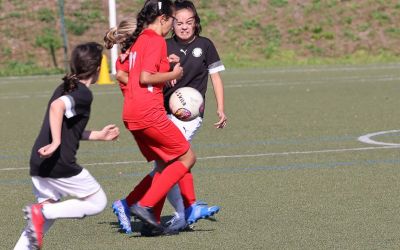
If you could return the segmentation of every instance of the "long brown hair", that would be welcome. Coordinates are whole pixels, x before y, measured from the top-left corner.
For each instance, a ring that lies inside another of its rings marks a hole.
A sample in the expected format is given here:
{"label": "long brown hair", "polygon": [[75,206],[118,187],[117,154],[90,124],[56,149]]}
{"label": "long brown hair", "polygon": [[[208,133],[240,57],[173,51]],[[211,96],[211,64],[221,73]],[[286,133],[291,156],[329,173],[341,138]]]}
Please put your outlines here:
{"label": "long brown hair", "polygon": [[103,47],[99,44],[95,42],[89,42],[87,43],[81,44],[75,47],[71,54],[70,67],[70,73],[67,74],[62,78],[64,87],[64,94],[71,92],[75,90],[80,80],[85,80],[94,77],[93,81],[97,80],[98,74],[98,70],[101,63]]}
{"label": "long brown hair", "polygon": [[174,10],[173,4],[171,0],[147,0],[144,5],[140,12],[138,13],[137,18],[137,26],[135,30],[127,40],[126,45],[128,50],[131,45],[135,43],[141,33],[147,26],[155,21],[157,17],[164,15],[169,18],[171,18]]}

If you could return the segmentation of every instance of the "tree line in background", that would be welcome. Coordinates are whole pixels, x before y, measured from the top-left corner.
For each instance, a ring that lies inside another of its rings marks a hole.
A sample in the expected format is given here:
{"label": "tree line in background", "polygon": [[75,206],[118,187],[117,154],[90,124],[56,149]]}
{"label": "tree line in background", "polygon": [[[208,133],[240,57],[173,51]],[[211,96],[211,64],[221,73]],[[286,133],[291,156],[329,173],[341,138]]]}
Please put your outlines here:
{"label": "tree line in background", "polygon": [[[194,0],[200,15],[205,36],[212,37],[220,51],[225,64],[229,67],[259,67],[283,65],[346,63],[398,62],[400,54],[400,29],[397,25],[400,21],[400,2],[396,0],[369,0],[361,1],[327,0],[291,1],[283,0],[218,0],[214,1],[202,0]],[[65,61],[65,47],[61,30],[59,2],[64,0],[53,1],[37,0],[33,6],[31,2],[20,0],[0,1],[0,30],[4,35],[0,40],[2,47],[0,51],[0,76],[51,73],[59,73],[64,71]],[[68,45],[71,47],[78,43],[90,40],[102,42],[102,36],[108,28],[108,11],[107,0],[82,0],[65,3],[65,26],[68,36]],[[117,0],[118,20],[135,14],[144,1]]]}

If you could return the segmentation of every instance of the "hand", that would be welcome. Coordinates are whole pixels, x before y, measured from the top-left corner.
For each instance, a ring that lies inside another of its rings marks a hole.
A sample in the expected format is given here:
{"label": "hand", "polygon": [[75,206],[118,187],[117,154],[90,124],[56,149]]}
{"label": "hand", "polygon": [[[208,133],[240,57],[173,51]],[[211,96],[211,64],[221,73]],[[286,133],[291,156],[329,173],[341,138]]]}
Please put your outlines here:
{"label": "hand", "polygon": [[216,128],[220,128],[221,129],[225,127],[227,123],[227,118],[224,112],[222,111],[217,111],[217,114],[219,118],[219,120],[216,124],[215,122],[214,125]]}
{"label": "hand", "polygon": [[180,65],[180,63],[177,63],[174,67],[172,73],[173,71],[175,78],[174,76],[175,80],[178,80],[182,78],[183,74],[183,69]]}
{"label": "hand", "polygon": [[174,85],[178,82],[177,81],[175,78],[174,80],[168,81],[165,86],[170,88],[176,86]]}
{"label": "hand", "polygon": [[56,151],[60,144],[58,143],[52,143],[50,144],[49,144],[40,148],[38,151],[40,158],[48,158],[52,156],[55,151]]}
{"label": "hand", "polygon": [[115,124],[105,126],[100,132],[100,135],[99,135],[101,139],[107,141],[116,140],[120,134],[119,129]]}
{"label": "hand", "polygon": [[169,63],[179,63],[180,59],[180,57],[174,54],[172,54],[168,56],[168,59]]}

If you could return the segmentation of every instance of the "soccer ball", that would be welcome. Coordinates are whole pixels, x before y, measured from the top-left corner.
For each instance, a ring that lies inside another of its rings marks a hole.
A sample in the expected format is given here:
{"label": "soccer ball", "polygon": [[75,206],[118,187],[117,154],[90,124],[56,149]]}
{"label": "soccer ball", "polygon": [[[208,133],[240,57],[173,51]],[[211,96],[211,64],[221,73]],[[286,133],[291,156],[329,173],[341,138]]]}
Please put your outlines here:
{"label": "soccer ball", "polygon": [[170,97],[169,102],[169,106],[172,114],[180,120],[185,121],[189,121],[194,119],[198,117],[204,110],[204,100],[200,92],[194,88],[188,87],[182,87],[173,92],[173,93]]}

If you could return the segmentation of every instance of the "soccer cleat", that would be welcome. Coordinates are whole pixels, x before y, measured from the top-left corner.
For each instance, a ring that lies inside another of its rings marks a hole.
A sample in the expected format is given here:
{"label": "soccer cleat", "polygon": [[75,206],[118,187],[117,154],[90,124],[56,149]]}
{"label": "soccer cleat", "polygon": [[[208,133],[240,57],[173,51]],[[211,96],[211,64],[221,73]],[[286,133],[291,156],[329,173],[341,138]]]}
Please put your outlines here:
{"label": "soccer cleat", "polygon": [[188,225],[185,218],[184,217],[180,217],[178,213],[175,212],[175,214],[173,218],[167,222],[166,221],[167,228],[168,230],[173,231],[181,231],[185,229]]}
{"label": "soccer cleat", "polygon": [[219,206],[212,206],[208,207],[206,203],[200,201],[193,204],[189,207],[185,209],[185,217],[188,225],[195,223],[199,220],[208,218],[219,212],[220,208]]}
{"label": "soccer cleat", "polygon": [[131,234],[132,233],[131,220],[130,211],[125,199],[121,199],[123,200],[118,200],[114,201],[112,205],[113,213],[117,216],[119,225],[122,230],[123,231],[127,234]]}
{"label": "soccer cleat", "polygon": [[134,216],[138,217],[143,223],[148,224],[148,226],[161,231],[164,231],[164,227],[160,224],[157,221],[154,215],[152,208],[142,206],[137,203],[130,208],[130,210]]}
{"label": "soccer cleat", "polygon": [[30,248],[33,249],[41,249],[41,248],[43,244],[43,228],[45,221],[45,219],[42,212],[42,204],[32,204],[34,205],[26,206],[23,210],[25,215],[24,217],[27,221],[27,223],[26,232],[29,239]]}

